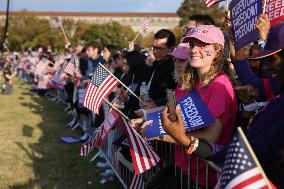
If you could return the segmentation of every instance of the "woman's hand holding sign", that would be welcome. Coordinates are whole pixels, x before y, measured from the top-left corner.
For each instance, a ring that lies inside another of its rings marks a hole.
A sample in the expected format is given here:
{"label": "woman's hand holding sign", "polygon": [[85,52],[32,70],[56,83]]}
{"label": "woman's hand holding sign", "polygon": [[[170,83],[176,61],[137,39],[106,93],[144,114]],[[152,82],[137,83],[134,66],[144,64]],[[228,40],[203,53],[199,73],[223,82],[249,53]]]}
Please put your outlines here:
{"label": "woman's hand holding sign", "polygon": [[268,34],[270,27],[270,22],[266,14],[261,14],[256,23],[256,28],[259,34],[259,39],[266,40],[267,40]]}

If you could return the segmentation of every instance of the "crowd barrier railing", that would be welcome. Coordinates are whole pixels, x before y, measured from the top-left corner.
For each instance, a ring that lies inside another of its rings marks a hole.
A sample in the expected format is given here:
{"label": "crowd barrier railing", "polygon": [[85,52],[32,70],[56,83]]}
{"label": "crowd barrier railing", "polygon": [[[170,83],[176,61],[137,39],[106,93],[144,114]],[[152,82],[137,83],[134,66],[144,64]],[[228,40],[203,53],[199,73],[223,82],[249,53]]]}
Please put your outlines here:
{"label": "crowd barrier railing", "polygon": [[[112,144],[125,133],[121,126],[116,125],[114,129],[109,133],[109,135],[100,148],[99,148],[97,153],[92,157],[90,161],[93,162],[96,158],[100,156],[104,158],[110,167],[121,184],[123,188],[127,189],[129,185],[134,174],[134,170],[131,162],[127,161],[121,154],[119,151],[119,147]],[[198,166],[200,162],[204,162],[206,171],[205,178],[206,182],[203,188],[207,189],[211,187],[208,184],[209,168],[213,168],[216,172],[220,173],[221,169],[219,166],[210,161],[205,160],[201,158],[196,158],[196,179],[193,184],[191,178],[192,175],[190,166],[191,164],[192,158],[189,157],[188,169],[188,173],[189,174],[185,175],[182,170],[175,165],[175,175],[179,177],[179,181],[180,189],[184,189],[199,188],[199,171]],[[151,145],[157,152],[161,159],[159,166],[156,166],[142,174],[147,180],[157,174],[160,169],[166,166],[168,161],[174,163],[174,152],[175,144],[172,144],[161,141],[151,141]],[[64,100],[65,96],[64,90],[60,89],[56,89],[52,92],[48,92],[56,99],[55,102],[62,103],[67,106],[66,109],[70,108],[69,104]],[[90,114],[89,121],[92,122],[92,114]]]}
{"label": "crowd barrier railing", "polygon": [[[109,165],[124,188],[125,188],[129,185],[134,174],[132,163],[127,161],[121,157],[121,155],[118,151],[119,147],[118,146],[111,144],[124,134],[123,127],[116,126],[114,130],[112,130],[97,154],[92,157],[91,161],[94,161],[100,153],[104,157]],[[191,164],[192,158],[189,157],[188,169],[188,173],[189,174],[185,175],[182,170],[175,165],[175,175],[180,177],[179,181],[180,189],[190,188],[194,187],[195,188],[200,188],[199,182],[199,172],[198,165],[202,162],[204,162],[206,167],[205,166],[206,171],[205,178],[206,181],[205,186],[201,187],[206,189],[210,188],[208,183],[209,175],[209,170],[210,168],[214,169],[217,173],[220,173],[221,169],[219,166],[210,161],[205,160],[201,158],[196,158],[196,175],[195,177],[196,179],[193,184],[191,178],[192,175],[190,166]],[[161,160],[160,164],[142,174],[144,178],[148,179],[156,175],[160,169],[166,166],[170,162],[174,163],[174,152],[175,144],[172,144],[161,141],[151,141],[152,146],[160,156]]]}

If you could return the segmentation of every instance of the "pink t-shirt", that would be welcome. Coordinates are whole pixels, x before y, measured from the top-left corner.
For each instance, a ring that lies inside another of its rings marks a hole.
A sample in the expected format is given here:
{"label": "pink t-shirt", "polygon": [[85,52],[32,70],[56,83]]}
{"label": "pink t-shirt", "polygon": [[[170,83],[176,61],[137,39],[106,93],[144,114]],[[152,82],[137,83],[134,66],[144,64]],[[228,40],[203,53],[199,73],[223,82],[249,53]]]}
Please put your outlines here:
{"label": "pink t-shirt", "polygon": [[[237,112],[237,101],[233,86],[228,78],[225,74],[219,74],[206,88],[200,88],[200,82],[196,82],[195,88],[206,105],[211,114],[214,119],[219,118],[223,125],[223,130],[217,144],[223,146],[229,144],[231,139],[232,134],[235,127]],[[188,170],[188,165],[189,157],[186,153],[182,152],[181,146],[177,146],[175,152],[175,159],[176,165],[182,169],[186,174]],[[205,185],[205,163],[199,161],[199,185]],[[191,155],[191,179],[195,181],[196,173],[196,156]],[[208,182],[210,186],[214,186],[217,180],[216,173],[212,170],[209,169],[209,175]],[[184,97],[187,93],[178,86],[176,90],[176,96],[178,100]]]}

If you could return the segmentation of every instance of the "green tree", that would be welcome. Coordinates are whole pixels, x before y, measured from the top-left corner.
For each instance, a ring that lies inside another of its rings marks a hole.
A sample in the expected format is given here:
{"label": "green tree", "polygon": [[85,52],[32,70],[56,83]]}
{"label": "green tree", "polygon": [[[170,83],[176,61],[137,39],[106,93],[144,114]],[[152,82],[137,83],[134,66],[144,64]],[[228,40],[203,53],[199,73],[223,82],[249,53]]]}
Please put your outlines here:
{"label": "green tree", "polygon": [[111,44],[118,45],[122,47],[128,47],[128,41],[132,40],[135,35],[134,31],[128,26],[125,26],[120,24],[116,22],[111,22],[113,23],[104,24],[98,25],[100,24],[95,24],[93,25],[87,30],[83,33],[82,38],[87,41],[94,40],[98,40],[104,45]]}
{"label": "green tree", "polygon": [[51,29],[49,23],[47,19],[39,19],[34,13],[23,11],[17,15],[10,18],[9,35],[9,41],[8,45],[11,50],[15,50],[22,51],[26,50],[30,47],[36,47],[40,45],[45,46],[51,45],[56,48],[60,48],[60,46],[64,47],[64,42],[62,36],[58,35],[58,31]]}
{"label": "green tree", "polygon": [[209,10],[206,6],[204,0],[184,0],[184,1],[181,5],[181,7],[177,10],[177,14],[181,17],[180,24],[180,26],[183,26],[188,20],[189,16],[197,14],[207,14],[211,16],[218,25],[222,25],[224,21],[224,8],[218,5],[216,5],[212,6]]}
{"label": "green tree", "polygon": [[[8,45],[10,50],[25,51],[30,47],[35,48],[39,46],[44,46],[46,47],[50,45],[53,49],[55,49],[59,51],[64,49],[65,42],[64,37],[60,28],[51,28],[49,20],[45,19],[40,19],[35,13],[23,11],[14,16],[10,17],[10,23],[8,31],[9,35],[8,39],[9,41]],[[63,19],[63,26],[65,30],[66,34],[70,41],[75,43],[82,38],[84,32],[91,27],[91,25],[83,22],[76,22],[72,20],[68,19]]]}

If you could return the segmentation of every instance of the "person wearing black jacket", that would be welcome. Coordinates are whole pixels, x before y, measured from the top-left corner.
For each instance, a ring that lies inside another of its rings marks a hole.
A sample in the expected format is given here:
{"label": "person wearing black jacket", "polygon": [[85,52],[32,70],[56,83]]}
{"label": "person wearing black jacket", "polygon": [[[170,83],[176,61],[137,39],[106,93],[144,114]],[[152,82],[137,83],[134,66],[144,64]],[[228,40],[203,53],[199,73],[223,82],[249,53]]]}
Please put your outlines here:
{"label": "person wearing black jacket", "polygon": [[167,102],[166,97],[166,89],[175,89],[176,85],[174,78],[174,62],[172,58],[166,54],[172,52],[175,46],[176,40],[175,36],[171,31],[166,29],[162,29],[157,32],[154,36],[153,43],[153,51],[155,58],[155,62],[154,60],[153,66],[149,67],[146,73],[147,75],[147,84],[149,88],[149,95],[150,99],[149,99],[144,102],[140,105],[145,109],[149,109],[157,107],[166,105]]}

